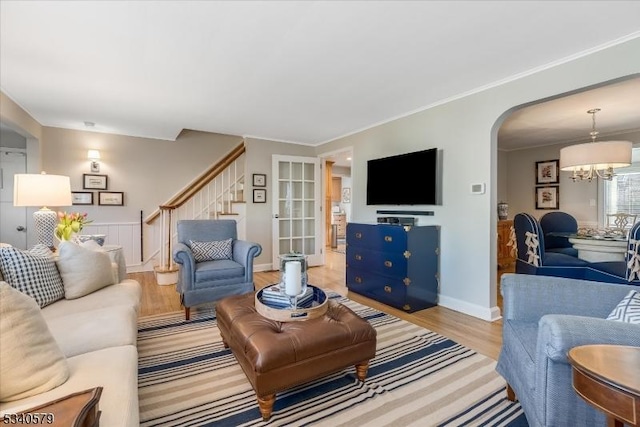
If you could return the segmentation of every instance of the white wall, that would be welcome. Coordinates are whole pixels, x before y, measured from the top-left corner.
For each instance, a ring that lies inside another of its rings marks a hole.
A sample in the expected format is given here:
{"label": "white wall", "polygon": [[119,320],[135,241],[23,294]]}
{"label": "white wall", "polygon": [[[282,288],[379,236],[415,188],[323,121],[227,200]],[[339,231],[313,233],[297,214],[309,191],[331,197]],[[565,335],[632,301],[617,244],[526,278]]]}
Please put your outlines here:
{"label": "white wall", "polygon": [[[375,207],[366,206],[366,161],[374,158],[434,147],[443,150],[443,205],[431,207],[436,213],[434,217],[420,217],[420,224],[436,224],[441,226],[441,283],[440,304],[486,319],[497,318],[496,296],[496,230],[498,193],[497,150],[497,132],[503,120],[518,106],[552,96],[640,72],[640,39],[635,39],[507,83],[326,144],[318,148],[318,153],[334,151],[347,146],[353,147],[353,166],[352,221],[375,221]],[[487,183],[487,192],[483,195],[471,195],[470,188],[471,183]]]}

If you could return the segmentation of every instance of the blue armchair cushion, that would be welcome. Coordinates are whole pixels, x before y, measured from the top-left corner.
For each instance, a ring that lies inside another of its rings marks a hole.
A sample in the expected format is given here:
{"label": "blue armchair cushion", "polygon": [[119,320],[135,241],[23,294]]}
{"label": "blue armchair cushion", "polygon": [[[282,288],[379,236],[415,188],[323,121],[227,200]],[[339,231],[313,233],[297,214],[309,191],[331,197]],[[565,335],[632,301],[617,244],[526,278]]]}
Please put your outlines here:
{"label": "blue armchair cushion", "polygon": [[587,266],[589,263],[585,260],[561,253],[555,252],[547,252],[545,255],[543,265],[546,266],[568,266],[576,267]]}
{"label": "blue armchair cushion", "polygon": [[201,262],[215,260],[232,259],[232,238],[219,241],[201,242],[190,240],[189,245],[193,253],[196,262]]}
{"label": "blue armchair cushion", "polygon": [[195,271],[195,288],[199,287],[199,284],[208,283],[207,286],[211,286],[211,283],[219,280],[235,279],[244,277],[245,269],[241,264],[232,260],[214,260],[198,263],[196,264]]}
{"label": "blue armchair cushion", "polygon": [[607,318],[607,320],[612,320],[630,323],[640,324],[640,292],[634,291],[632,290],[614,309]]}

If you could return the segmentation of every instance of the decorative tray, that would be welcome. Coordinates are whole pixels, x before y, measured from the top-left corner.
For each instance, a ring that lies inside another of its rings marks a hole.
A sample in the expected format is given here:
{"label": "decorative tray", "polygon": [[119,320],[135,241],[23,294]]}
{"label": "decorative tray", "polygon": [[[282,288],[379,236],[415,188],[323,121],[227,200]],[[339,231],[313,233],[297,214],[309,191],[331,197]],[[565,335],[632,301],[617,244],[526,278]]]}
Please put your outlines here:
{"label": "decorative tray", "polygon": [[258,291],[255,295],[255,303],[256,311],[263,316],[272,320],[283,322],[302,321],[317,318],[323,316],[326,312],[328,307],[327,302],[328,298],[323,290],[317,287],[309,285],[306,287],[310,288],[311,296],[307,301],[296,309],[291,308],[290,306],[286,307],[267,298],[264,298],[263,292],[267,289],[278,285],[272,285]]}

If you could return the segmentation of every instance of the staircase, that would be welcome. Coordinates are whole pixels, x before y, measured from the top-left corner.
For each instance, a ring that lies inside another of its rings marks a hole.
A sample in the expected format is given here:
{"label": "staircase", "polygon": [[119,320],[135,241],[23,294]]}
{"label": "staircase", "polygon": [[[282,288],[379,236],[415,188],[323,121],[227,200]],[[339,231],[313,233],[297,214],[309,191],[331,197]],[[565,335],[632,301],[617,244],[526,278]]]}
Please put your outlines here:
{"label": "staircase", "polygon": [[160,238],[159,265],[155,268],[158,284],[165,285],[176,283],[177,279],[177,268],[174,264],[171,255],[173,242],[177,241],[177,229],[176,225],[179,220],[200,219],[234,219],[237,223],[238,239],[246,239],[246,204],[244,199],[245,195],[245,148],[244,143],[234,149],[223,158],[189,184],[145,219],[147,225],[159,226],[156,221],[160,221]]}

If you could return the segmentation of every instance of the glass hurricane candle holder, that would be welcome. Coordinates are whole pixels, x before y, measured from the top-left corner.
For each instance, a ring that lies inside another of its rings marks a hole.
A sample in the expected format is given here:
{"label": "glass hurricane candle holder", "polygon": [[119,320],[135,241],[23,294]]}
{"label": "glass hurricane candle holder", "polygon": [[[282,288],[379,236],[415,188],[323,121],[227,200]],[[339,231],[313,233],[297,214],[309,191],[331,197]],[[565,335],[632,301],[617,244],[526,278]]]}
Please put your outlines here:
{"label": "glass hurricane candle holder", "polygon": [[280,288],[281,292],[289,297],[293,309],[297,308],[297,299],[305,293],[307,289],[307,257],[303,254],[290,253],[280,256],[280,267],[281,275]]}

